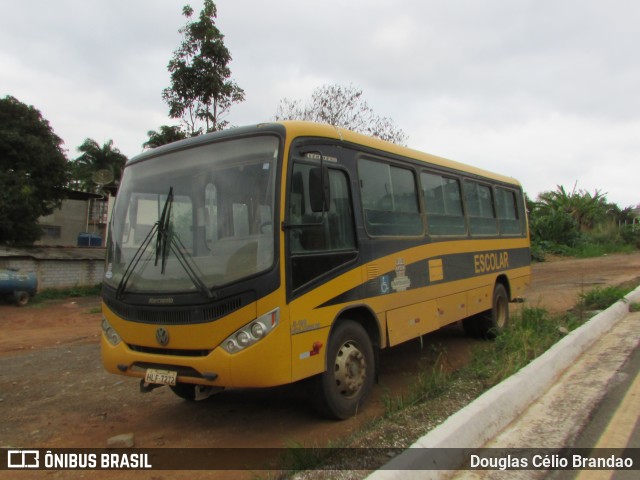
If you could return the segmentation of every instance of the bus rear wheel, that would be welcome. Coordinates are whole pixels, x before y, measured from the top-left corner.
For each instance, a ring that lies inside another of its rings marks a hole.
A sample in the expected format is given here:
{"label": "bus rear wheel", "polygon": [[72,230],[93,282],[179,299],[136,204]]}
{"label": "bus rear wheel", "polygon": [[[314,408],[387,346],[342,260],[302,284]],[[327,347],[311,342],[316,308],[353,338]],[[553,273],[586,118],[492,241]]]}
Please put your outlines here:
{"label": "bus rear wheel", "polygon": [[375,378],[375,367],[372,343],[365,329],[359,324],[350,319],[339,324],[332,333],[330,337],[327,352],[327,368],[325,372],[312,379],[313,384],[311,400],[319,411],[328,417],[338,419],[346,419],[356,414],[370,392]]}
{"label": "bus rear wheel", "polygon": [[465,331],[469,336],[487,339],[493,339],[503,331],[507,326],[509,322],[509,298],[505,286],[501,283],[497,283],[494,288],[492,300],[492,308],[487,311],[463,320],[463,326]]}

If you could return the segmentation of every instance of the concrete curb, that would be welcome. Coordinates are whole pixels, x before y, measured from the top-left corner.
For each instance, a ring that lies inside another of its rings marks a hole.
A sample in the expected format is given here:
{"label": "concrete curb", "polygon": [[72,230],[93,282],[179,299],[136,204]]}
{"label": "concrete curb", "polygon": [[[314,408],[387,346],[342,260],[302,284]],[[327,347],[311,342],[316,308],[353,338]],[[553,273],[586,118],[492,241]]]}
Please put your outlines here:
{"label": "concrete curb", "polygon": [[[426,476],[424,460],[410,450],[415,448],[444,449],[479,448],[502,430],[544,393],[570,365],[602,335],[609,330],[629,312],[629,303],[640,301],[640,286],[624,298],[573,331],[542,355],[515,374],[489,390],[417,441],[406,451],[396,457],[382,468],[369,476],[368,480],[378,480],[405,479],[414,477],[438,479],[450,473],[445,470],[432,470]],[[460,463],[464,460],[462,449]]]}

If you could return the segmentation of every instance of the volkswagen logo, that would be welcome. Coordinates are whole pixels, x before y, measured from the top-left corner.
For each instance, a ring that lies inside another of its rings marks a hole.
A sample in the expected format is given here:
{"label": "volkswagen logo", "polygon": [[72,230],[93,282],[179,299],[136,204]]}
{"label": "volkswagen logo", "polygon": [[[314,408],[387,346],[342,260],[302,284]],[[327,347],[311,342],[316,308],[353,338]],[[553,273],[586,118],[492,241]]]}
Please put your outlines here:
{"label": "volkswagen logo", "polygon": [[156,340],[159,345],[164,346],[168,345],[169,341],[169,332],[164,328],[158,328],[156,332]]}

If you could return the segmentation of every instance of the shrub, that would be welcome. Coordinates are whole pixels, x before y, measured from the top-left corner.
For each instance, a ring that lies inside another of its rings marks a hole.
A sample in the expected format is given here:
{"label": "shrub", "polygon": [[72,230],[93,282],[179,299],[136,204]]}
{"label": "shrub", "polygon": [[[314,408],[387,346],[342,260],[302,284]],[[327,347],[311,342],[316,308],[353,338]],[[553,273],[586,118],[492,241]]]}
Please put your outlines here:
{"label": "shrub", "polygon": [[587,292],[580,295],[580,300],[584,308],[592,310],[602,310],[607,308],[623,298],[630,290],[613,286],[610,287],[597,287]]}

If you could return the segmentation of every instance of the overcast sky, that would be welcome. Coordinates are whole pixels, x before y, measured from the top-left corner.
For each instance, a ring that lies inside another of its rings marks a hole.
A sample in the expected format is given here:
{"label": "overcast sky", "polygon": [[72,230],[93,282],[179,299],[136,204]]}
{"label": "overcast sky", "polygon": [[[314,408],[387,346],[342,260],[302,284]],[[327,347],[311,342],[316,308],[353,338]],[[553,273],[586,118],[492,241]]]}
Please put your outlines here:
{"label": "overcast sky", "polygon": [[[231,76],[246,92],[246,102],[233,107],[228,119],[234,126],[272,120],[281,98],[306,99],[317,86],[337,83],[359,87],[377,114],[390,117],[409,135],[408,146],[519,178],[530,196],[562,186],[606,193],[608,200],[624,207],[640,203],[640,2],[633,0],[269,0],[217,0],[218,26],[232,55]],[[129,158],[140,152],[149,130],[177,122],[168,119],[168,108],[161,99],[161,91],[170,84],[166,66],[181,39],[177,30],[183,25],[182,6],[189,3],[198,14],[203,0],[0,0],[0,97],[10,95],[38,109],[64,141],[70,160],[78,156],[77,148],[87,136],[101,143],[110,139]]]}

